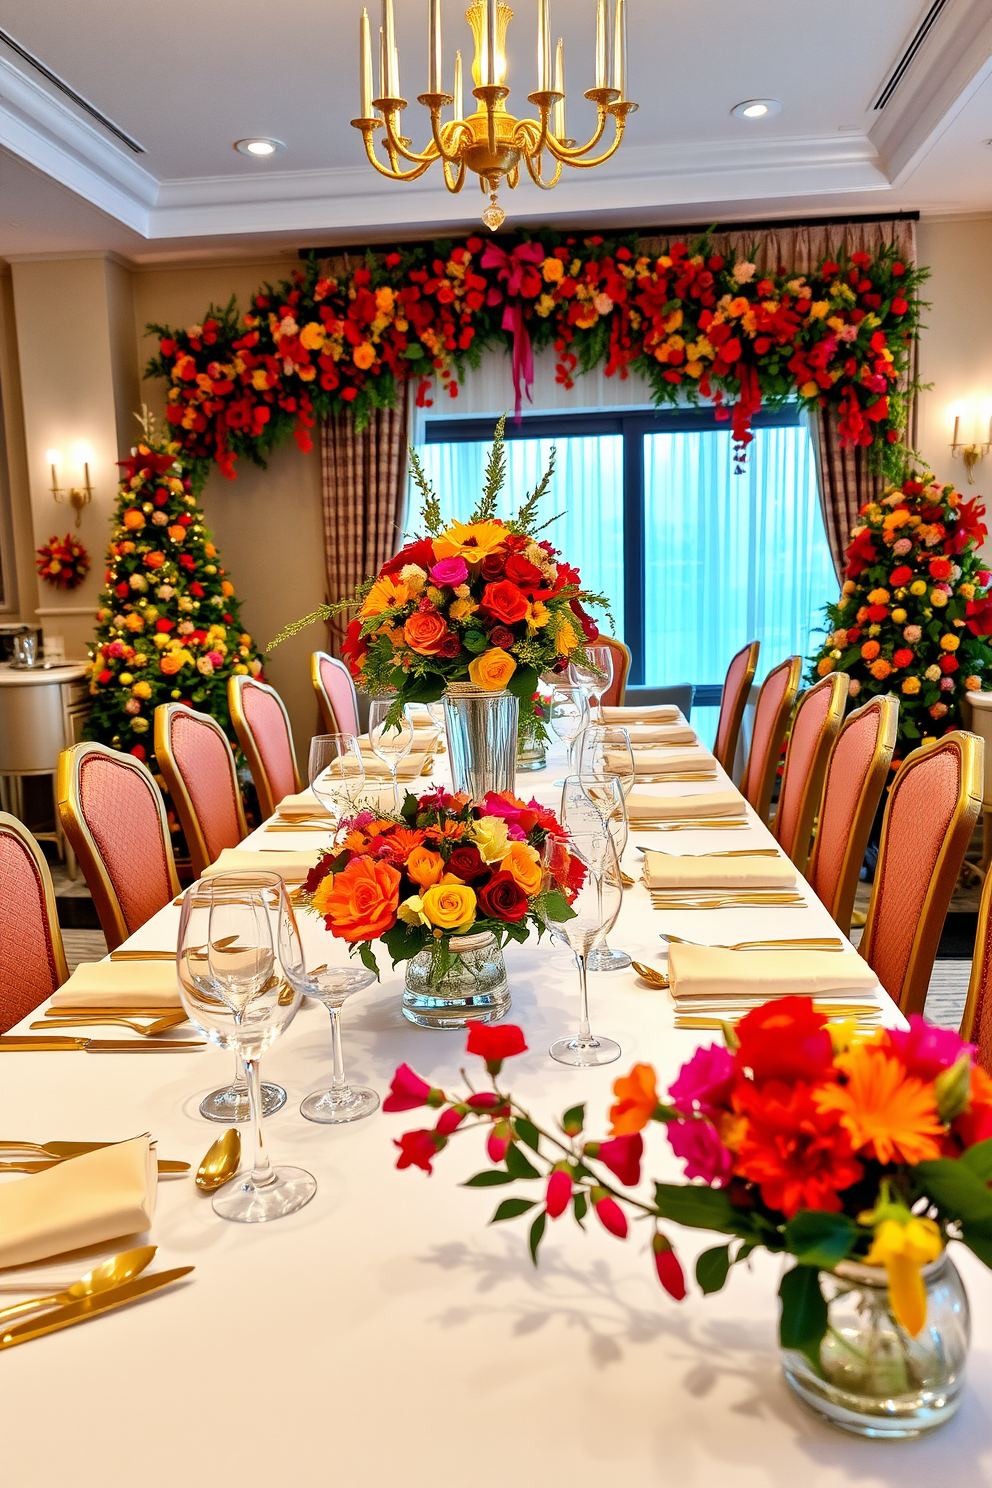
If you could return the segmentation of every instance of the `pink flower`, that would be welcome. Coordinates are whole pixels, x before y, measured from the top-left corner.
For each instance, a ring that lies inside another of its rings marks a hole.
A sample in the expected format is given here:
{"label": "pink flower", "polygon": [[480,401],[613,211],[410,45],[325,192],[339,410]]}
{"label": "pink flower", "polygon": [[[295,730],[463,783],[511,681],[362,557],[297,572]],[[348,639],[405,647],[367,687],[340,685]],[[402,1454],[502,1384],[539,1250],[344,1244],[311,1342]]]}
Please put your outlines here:
{"label": "pink flower", "polygon": [[640,1132],[634,1134],[618,1136],[603,1142],[586,1143],[584,1149],[585,1154],[600,1161],[624,1184],[630,1186],[637,1184],[640,1180],[640,1163],[643,1150],[643,1142]]}
{"label": "pink flower", "polygon": [[547,1187],[545,1205],[547,1214],[553,1219],[559,1217],[567,1208],[571,1201],[573,1189],[573,1181],[570,1173],[567,1169],[557,1168],[550,1175]]}
{"label": "pink flower", "polygon": [[498,1108],[505,1108],[504,1099],[497,1092],[483,1092],[473,1093],[467,1098],[466,1103],[470,1109],[477,1111],[494,1111]]}
{"label": "pink flower", "polygon": [[456,587],[465,583],[468,576],[468,567],[463,557],[451,557],[439,560],[430,570],[430,578],[435,585],[440,586]]}
{"label": "pink flower", "polygon": [[470,1027],[465,1051],[470,1054],[477,1054],[485,1060],[488,1072],[492,1075],[497,1075],[505,1059],[525,1052],[527,1047],[522,1029],[515,1025],[489,1026],[477,1023]]}
{"label": "pink flower", "polygon": [[[497,1135],[497,1128],[493,1128],[487,1139],[487,1153],[491,1162],[497,1164],[503,1161],[509,1144],[509,1135]],[[499,1123],[499,1126],[505,1126],[505,1123]]]}
{"label": "pink flower", "polygon": [[724,1046],[712,1044],[697,1049],[692,1058],[683,1065],[676,1080],[669,1088],[669,1094],[678,1111],[685,1114],[696,1111],[709,1116],[719,1109],[729,1109],[730,1094],[735,1075],[733,1056]]}
{"label": "pink flower", "polygon": [[903,556],[911,551],[913,544],[911,539],[905,538],[899,538],[893,545],[893,553],[898,556]]}
{"label": "pink flower", "polygon": [[686,1292],[684,1273],[670,1241],[663,1235],[659,1233],[653,1237],[652,1245],[658,1278],[667,1293],[679,1302],[685,1298]]}
{"label": "pink flower", "polygon": [[619,1204],[607,1193],[601,1189],[595,1187],[592,1191],[592,1196],[597,1215],[604,1227],[617,1238],[625,1239],[628,1231],[627,1219]]}
{"label": "pink flower", "polygon": [[223,662],[222,654],[215,650],[212,650],[207,653],[207,657],[211,662],[214,668],[217,668],[221,666]]}
{"label": "pink flower", "polygon": [[401,1152],[396,1164],[399,1170],[415,1165],[430,1174],[432,1170],[432,1160],[445,1144],[445,1137],[425,1129],[406,1133],[394,1144]]}
{"label": "pink flower", "polygon": [[733,1155],[720,1141],[715,1128],[710,1121],[695,1119],[667,1123],[666,1131],[673,1153],[686,1162],[684,1174],[687,1179],[701,1178],[712,1186],[723,1187],[730,1178],[733,1168]]}
{"label": "pink flower", "polygon": [[454,1107],[450,1107],[443,1111],[435,1127],[435,1132],[441,1136],[448,1137],[455,1131],[464,1119],[466,1112],[460,1112]]}
{"label": "pink flower", "polygon": [[908,643],[913,644],[917,643],[921,639],[922,633],[921,627],[917,625],[907,625],[903,631],[903,637]]}
{"label": "pink flower", "polygon": [[943,1070],[949,1068],[965,1053],[974,1058],[976,1051],[975,1046],[964,1043],[956,1032],[939,1028],[927,1022],[921,1015],[914,1014],[909,1017],[909,1030],[892,1029],[888,1031],[888,1041],[906,1067],[909,1074],[927,1082],[934,1080]]}
{"label": "pink flower", "polygon": [[955,685],[954,678],[946,676],[941,679],[939,686],[940,690],[947,691],[953,691]]}
{"label": "pink flower", "polygon": [[118,641],[114,641],[108,646],[104,648],[105,655],[114,658],[119,658],[123,656],[124,652],[124,647],[122,642]]}
{"label": "pink flower", "polygon": [[443,1092],[432,1087],[404,1063],[397,1068],[390,1086],[390,1093],[383,1102],[383,1110],[387,1112],[398,1112],[425,1105],[437,1107],[443,1104],[445,1098]]}

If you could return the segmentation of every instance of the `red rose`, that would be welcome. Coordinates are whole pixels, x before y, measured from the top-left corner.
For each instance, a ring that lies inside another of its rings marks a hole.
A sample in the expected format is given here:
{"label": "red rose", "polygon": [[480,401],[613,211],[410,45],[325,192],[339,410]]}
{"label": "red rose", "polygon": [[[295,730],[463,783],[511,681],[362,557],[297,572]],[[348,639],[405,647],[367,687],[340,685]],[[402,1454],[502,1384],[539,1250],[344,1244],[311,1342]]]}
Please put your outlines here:
{"label": "red rose", "polygon": [[752,1010],[741,1019],[736,1030],[740,1042],[735,1057],[738,1069],[751,1069],[755,1081],[759,1084],[767,1080],[816,1082],[823,1078],[833,1063],[832,1044],[822,1016],[814,1011],[812,998],[791,996],[781,998]]}
{"label": "red rose", "polygon": [[433,566],[435,559],[433,544],[429,539],[422,539],[404,548],[382,566],[381,574],[393,574],[398,572],[406,565],[416,565],[426,570]]}
{"label": "red rose", "polygon": [[886,619],[888,615],[888,609],[886,605],[876,604],[868,607],[868,617],[871,622],[878,623]]}
{"label": "red rose", "polygon": [[948,654],[944,654],[939,661],[940,670],[947,676],[959,669],[959,662],[955,656]]}
{"label": "red rose", "polygon": [[526,617],[528,610],[528,602],[516,584],[505,580],[500,582],[487,584],[481,600],[481,607],[498,620],[507,625],[517,623]]}
{"label": "red rose", "polygon": [[947,558],[936,558],[930,561],[929,570],[931,577],[937,580],[945,580],[950,577],[952,566],[950,562]]}
{"label": "red rose", "polygon": [[606,1141],[585,1144],[584,1150],[585,1154],[600,1161],[624,1184],[630,1186],[636,1185],[640,1180],[640,1165],[643,1149],[643,1140],[639,1132],[632,1134],[622,1135]]}
{"label": "red rose", "polygon": [[119,598],[123,599],[127,597],[129,593],[129,586],[125,581],[117,585],[114,592]]}
{"label": "red rose", "polygon": [[129,751],[130,754],[143,763],[146,758],[146,751],[144,746],[140,744],[135,744]]}
{"label": "red rose", "polygon": [[893,659],[893,665],[898,668],[907,666],[912,662],[914,654],[911,649],[902,648],[894,652]]}
{"label": "red rose", "polygon": [[509,649],[512,645],[515,639],[513,632],[503,625],[498,625],[493,627],[490,632],[489,639],[493,646],[499,647],[505,649]]}
{"label": "red rose", "polygon": [[527,895],[508,871],[495,874],[487,884],[478,891],[478,904],[485,917],[510,923],[517,923],[526,915],[528,903]]}
{"label": "red rose", "polygon": [[905,314],[908,308],[908,302],[901,296],[896,296],[893,300],[891,306],[891,310],[894,315],[901,316]]}
{"label": "red rose", "polygon": [[528,1050],[523,1031],[518,1025],[485,1025],[476,1023],[470,1026],[465,1052],[478,1055],[486,1061],[491,1073],[497,1073],[504,1059],[523,1053]]}
{"label": "red rose", "polygon": [[486,554],[482,562],[480,569],[481,576],[485,581],[490,582],[503,578],[505,567],[505,555],[498,552]]}
{"label": "red rose", "polygon": [[411,649],[421,655],[430,656],[438,654],[445,638],[450,634],[446,621],[436,612],[417,612],[408,617],[404,627],[404,639]]}
{"label": "red rose", "polygon": [[390,1088],[390,1093],[383,1102],[383,1110],[389,1112],[397,1112],[425,1105],[436,1107],[442,1105],[445,1098],[442,1091],[431,1086],[414,1072],[407,1064],[403,1063],[396,1069]]}
{"label": "red rose", "polygon": [[911,581],[912,577],[912,571],[908,566],[902,565],[893,570],[890,576],[890,582],[895,587],[903,586]]}
{"label": "red rose", "polygon": [[894,261],[891,267],[892,276],[901,277],[905,272],[905,265],[900,261]]}
{"label": "red rose", "polygon": [[848,644],[853,645],[860,639],[861,633],[860,627],[855,626],[847,631],[847,640]]}
{"label": "red rose", "polygon": [[100,685],[107,685],[112,679],[112,673],[110,670],[104,669],[97,675],[97,680]]}
{"label": "red rose", "polygon": [[156,631],[163,634],[169,633],[174,627],[174,622],[164,617],[156,621]]}
{"label": "red rose", "polygon": [[448,633],[443,639],[437,649],[436,654],[440,657],[452,659],[458,656],[461,650],[461,643],[458,637],[452,633]]}
{"label": "red rose", "polygon": [[506,560],[505,569],[506,577],[522,587],[540,587],[543,582],[542,575],[535,565],[519,554],[513,554]]}
{"label": "red rose", "polygon": [[448,860],[447,869],[466,884],[473,884],[481,879],[489,876],[490,870],[488,866],[482,859],[477,848],[471,845],[456,847]]}

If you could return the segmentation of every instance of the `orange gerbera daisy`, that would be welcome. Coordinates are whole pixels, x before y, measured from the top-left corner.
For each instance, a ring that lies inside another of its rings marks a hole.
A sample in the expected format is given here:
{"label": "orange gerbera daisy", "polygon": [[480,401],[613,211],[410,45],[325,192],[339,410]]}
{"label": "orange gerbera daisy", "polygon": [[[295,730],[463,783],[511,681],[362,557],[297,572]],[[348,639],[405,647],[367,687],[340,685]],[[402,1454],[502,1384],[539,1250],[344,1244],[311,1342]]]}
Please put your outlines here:
{"label": "orange gerbera daisy", "polygon": [[902,1062],[877,1043],[857,1043],[835,1059],[836,1066],[846,1078],[846,1084],[831,1084],[817,1091],[815,1097],[819,1110],[838,1112],[841,1125],[850,1133],[854,1150],[884,1163],[898,1161],[911,1164],[939,1158],[944,1134],[932,1085],[908,1074]]}
{"label": "orange gerbera daisy", "polygon": [[406,583],[389,575],[383,575],[374,582],[361,607],[360,616],[366,618],[399,608],[407,604],[410,598],[410,593]]}
{"label": "orange gerbera daisy", "polygon": [[338,851],[348,850],[353,853],[362,854],[366,853],[372,840],[376,837],[396,830],[395,823],[388,820],[374,820],[363,827],[355,829],[348,833],[339,845]]}
{"label": "orange gerbera daisy", "polygon": [[618,1102],[610,1108],[611,1136],[631,1135],[642,1130],[651,1119],[658,1105],[655,1070],[651,1065],[638,1063],[634,1066],[628,1076],[619,1078],[614,1085],[614,1092]]}
{"label": "orange gerbera daisy", "polygon": [[426,840],[438,842],[445,840],[460,840],[464,835],[467,829],[467,823],[450,820],[445,820],[443,823],[424,828],[424,836]]}
{"label": "orange gerbera daisy", "polygon": [[397,826],[389,836],[389,856],[391,861],[401,863],[406,861],[413,850],[422,845],[425,839],[425,831]]}

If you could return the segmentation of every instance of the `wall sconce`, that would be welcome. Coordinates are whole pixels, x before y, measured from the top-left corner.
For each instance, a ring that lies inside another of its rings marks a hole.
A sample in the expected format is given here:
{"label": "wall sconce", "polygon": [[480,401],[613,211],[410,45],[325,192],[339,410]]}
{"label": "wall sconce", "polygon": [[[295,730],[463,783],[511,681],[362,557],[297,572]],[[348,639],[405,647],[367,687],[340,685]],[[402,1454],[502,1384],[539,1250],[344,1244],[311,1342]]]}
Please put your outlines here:
{"label": "wall sconce", "polygon": [[76,512],[75,527],[80,528],[82,511],[93,499],[93,490],[90,482],[89,465],[93,455],[88,445],[79,444],[74,447],[75,464],[82,467],[83,479],[81,487],[71,487],[67,490],[59,485],[58,474],[62,461],[59,449],[49,449],[46,453],[46,459],[51,471],[51,492],[57,502],[69,502]]}

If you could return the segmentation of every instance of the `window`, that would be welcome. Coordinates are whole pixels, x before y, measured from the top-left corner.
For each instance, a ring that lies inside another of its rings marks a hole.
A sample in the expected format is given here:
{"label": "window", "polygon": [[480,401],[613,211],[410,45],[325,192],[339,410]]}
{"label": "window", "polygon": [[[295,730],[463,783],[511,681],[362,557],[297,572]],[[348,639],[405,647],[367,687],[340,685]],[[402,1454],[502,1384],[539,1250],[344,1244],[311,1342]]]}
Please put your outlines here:
{"label": "window", "polygon": [[[758,416],[743,475],[735,475],[728,424],[717,423],[712,410],[532,416],[507,424],[507,478],[500,515],[508,515],[540,478],[553,443],[558,451],[555,479],[544,503],[543,519],[565,512],[546,534],[581,570],[585,585],[610,599],[616,631],[632,650],[631,683],[658,687],[689,681],[712,691],[697,693],[697,704],[715,703],[731,655],[753,637],[762,641],[761,673],[795,651],[806,655],[824,603],[836,597],[837,585],[820,513],[810,435],[793,408]],[[493,436],[490,419],[428,420],[419,453],[446,512],[464,521],[481,491],[485,455]]]}

